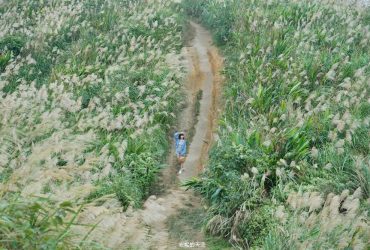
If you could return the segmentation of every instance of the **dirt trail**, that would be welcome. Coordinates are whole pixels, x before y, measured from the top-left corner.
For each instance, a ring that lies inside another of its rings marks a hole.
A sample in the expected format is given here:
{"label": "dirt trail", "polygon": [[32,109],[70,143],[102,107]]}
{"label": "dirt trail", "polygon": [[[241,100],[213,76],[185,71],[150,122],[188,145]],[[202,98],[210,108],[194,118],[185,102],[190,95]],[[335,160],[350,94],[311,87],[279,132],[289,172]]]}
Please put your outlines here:
{"label": "dirt trail", "polygon": [[180,182],[183,182],[194,176],[196,176],[202,171],[213,136],[213,126],[217,111],[217,105],[220,87],[219,86],[220,82],[219,69],[221,68],[222,62],[220,57],[217,52],[216,48],[212,46],[212,41],[209,32],[196,23],[191,22],[191,25],[195,28],[196,34],[192,42],[193,53],[195,53],[198,61],[195,61],[193,56],[193,65],[196,65],[197,71],[199,72],[193,81],[197,83],[199,88],[202,90],[202,98],[200,101],[200,109],[197,123],[195,125],[195,133],[189,150],[187,159],[184,165],[185,171],[179,175]]}
{"label": "dirt trail", "polygon": [[[181,218],[180,211],[189,210],[197,211],[201,203],[200,199],[190,191],[185,191],[180,184],[190,178],[199,174],[207,158],[207,153],[213,137],[213,125],[216,118],[219,96],[221,79],[219,73],[222,66],[222,60],[214,46],[212,46],[210,34],[198,24],[191,22],[191,27],[194,32],[194,37],[189,47],[185,48],[185,58],[188,69],[188,78],[184,86],[184,91],[187,95],[186,106],[181,112],[178,129],[188,131],[194,128],[195,133],[189,149],[184,172],[176,178],[178,170],[175,161],[173,148],[168,160],[170,166],[163,171],[157,188],[161,190],[157,195],[150,196],[144,204],[142,209],[136,210],[130,208],[122,214],[119,203],[110,196],[104,197],[87,207],[79,218],[79,222],[91,224],[100,221],[99,225],[88,238],[97,240],[105,246],[114,249],[179,249],[179,239],[171,238],[168,223],[170,218]],[[194,110],[197,92],[202,89],[203,94],[200,104],[199,116],[195,125],[194,116]],[[203,242],[202,232],[192,232],[193,238],[186,241],[192,241]],[[85,233],[81,227],[81,234]]]}

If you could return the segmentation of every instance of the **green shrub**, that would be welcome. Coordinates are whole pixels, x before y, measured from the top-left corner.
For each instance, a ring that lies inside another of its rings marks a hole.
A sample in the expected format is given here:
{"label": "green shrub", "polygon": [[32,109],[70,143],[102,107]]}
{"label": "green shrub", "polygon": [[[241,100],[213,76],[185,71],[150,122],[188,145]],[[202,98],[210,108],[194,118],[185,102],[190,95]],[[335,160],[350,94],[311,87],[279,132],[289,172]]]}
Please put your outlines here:
{"label": "green shrub", "polygon": [[263,206],[252,211],[249,216],[246,217],[242,223],[238,225],[239,233],[245,240],[248,244],[249,247],[258,246],[262,245],[263,241],[276,226],[276,222],[274,217],[270,206]]}
{"label": "green shrub", "polygon": [[6,66],[9,61],[11,57],[11,53],[9,52],[7,52],[3,54],[0,54],[0,72],[4,71]]}
{"label": "green shrub", "polygon": [[83,248],[88,246],[87,242],[76,243],[73,239],[71,233],[71,226],[76,223],[76,218],[80,210],[73,210],[73,203],[67,202],[56,204],[48,199],[39,198],[26,201],[17,197],[0,200],[0,245],[6,249],[78,249]]}
{"label": "green shrub", "polygon": [[26,42],[26,40],[23,36],[17,35],[9,35],[0,39],[0,52],[4,52],[8,51],[12,52],[14,56],[16,56],[20,54],[22,49]]}
{"label": "green shrub", "polygon": [[10,35],[2,38],[0,38],[0,72],[4,71],[7,64],[13,55],[13,57],[15,57],[19,55],[21,51],[21,50],[25,44],[26,40],[21,36],[14,35]]}

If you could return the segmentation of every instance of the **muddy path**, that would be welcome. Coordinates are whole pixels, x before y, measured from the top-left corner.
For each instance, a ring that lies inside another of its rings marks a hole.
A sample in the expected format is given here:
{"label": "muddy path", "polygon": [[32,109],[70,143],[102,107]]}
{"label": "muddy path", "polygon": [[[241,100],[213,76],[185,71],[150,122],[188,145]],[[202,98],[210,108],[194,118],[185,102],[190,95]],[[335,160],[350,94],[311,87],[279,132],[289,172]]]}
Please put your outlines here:
{"label": "muddy path", "polygon": [[[212,45],[210,33],[198,24],[191,22],[190,26],[194,37],[190,42],[190,46],[184,48],[184,63],[188,73],[183,91],[186,95],[184,109],[180,112],[177,129],[193,135],[188,151],[188,155],[184,165],[185,171],[179,175],[173,146],[168,158],[169,167],[163,170],[153,193],[145,202],[142,209],[135,210],[129,207],[126,212],[121,212],[119,204],[111,197],[103,197],[96,205],[92,204],[84,210],[79,219],[80,222],[88,224],[99,221],[99,225],[88,238],[98,241],[108,248],[115,249],[181,249],[180,244],[184,242],[204,242],[203,234],[200,229],[195,229],[191,224],[198,219],[201,208],[201,199],[191,191],[185,191],[181,184],[188,179],[198,175],[202,170],[207,158],[208,151],[213,139],[215,120],[217,116],[220,93],[222,59],[219,55],[217,49]],[[202,96],[199,100],[198,91],[202,91]],[[188,220],[189,215],[196,218]],[[194,116],[196,108],[199,114]]]}
{"label": "muddy path", "polygon": [[221,79],[219,73],[222,65],[222,61],[218,53],[216,48],[212,45],[212,41],[209,32],[199,25],[195,23],[191,22],[192,27],[195,29],[195,36],[192,41],[191,54],[193,54],[192,61],[194,66],[195,76],[189,81],[193,84],[197,85],[197,91],[201,90],[202,96],[199,102],[199,113],[197,117],[197,121],[194,128],[195,133],[191,142],[187,158],[184,164],[185,171],[179,175],[179,179],[182,183],[194,176],[196,176],[202,171],[207,158],[209,148],[213,139],[214,125],[218,110],[218,105],[220,93],[220,85]]}

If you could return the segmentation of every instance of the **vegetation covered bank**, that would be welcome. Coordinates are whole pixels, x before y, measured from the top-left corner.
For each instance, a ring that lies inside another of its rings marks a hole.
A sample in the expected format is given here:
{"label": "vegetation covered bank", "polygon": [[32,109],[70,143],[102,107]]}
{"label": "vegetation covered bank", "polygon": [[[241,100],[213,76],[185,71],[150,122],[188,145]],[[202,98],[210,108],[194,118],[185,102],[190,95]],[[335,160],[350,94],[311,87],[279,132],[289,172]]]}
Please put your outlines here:
{"label": "vegetation covered bank", "polygon": [[[37,249],[72,248],[68,235],[71,225],[76,223],[75,208],[106,195],[116,197],[124,208],[130,205],[138,207],[147,195],[151,184],[165,158],[168,147],[167,132],[173,120],[178,103],[181,78],[181,69],[179,65],[170,65],[167,61],[168,57],[176,58],[181,47],[181,22],[172,7],[171,1],[158,1],[96,0],[92,1],[64,0],[39,1],[35,0],[0,1],[0,209],[0,245],[8,249]],[[36,202],[33,196],[44,197]]]}
{"label": "vegetation covered bank", "polygon": [[369,93],[370,71],[370,9],[337,4],[332,1],[294,1],[264,0],[206,1],[184,0],[183,5],[187,14],[197,18],[213,31],[215,40],[222,49],[226,60],[225,74],[227,78],[224,90],[225,107],[223,115],[219,121],[219,138],[210,154],[209,165],[203,176],[188,184],[202,193],[210,202],[207,228],[211,233],[225,237],[234,245],[242,248],[257,247],[268,249],[325,249],[332,248],[365,249],[369,240],[370,174],[369,137],[370,112]]}

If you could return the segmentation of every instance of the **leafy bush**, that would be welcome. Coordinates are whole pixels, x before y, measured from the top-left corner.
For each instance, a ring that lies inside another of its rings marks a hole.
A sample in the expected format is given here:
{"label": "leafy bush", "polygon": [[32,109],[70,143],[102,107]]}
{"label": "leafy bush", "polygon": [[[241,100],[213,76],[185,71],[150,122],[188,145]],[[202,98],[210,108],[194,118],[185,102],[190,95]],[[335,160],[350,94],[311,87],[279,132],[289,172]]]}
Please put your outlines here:
{"label": "leafy bush", "polygon": [[239,224],[238,227],[240,235],[245,239],[249,239],[247,243],[249,247],[262,245],[264,239],[275,226],[276,221],[269,206],[265,206],[259,208],[252,211],[251,214],[244,219],[243,223]]}
{"label": "leafy bush", "polygon": [[12,56],[14,57],[19,55],[21,51],[21,50],[25,44],[25,40],[23,37],[14,35],[9,35],[11,36],[6,36],[0,39],[0,72],[4,71],[6,66],[10,60]]}
{"label": "leafy bush", "polygon": [[12,52],[14,56],[18,56],[20,54],[21,50],[25,44],[26,43],[26,39],[22,36],[14,35],[9,35],[0,39],[0,52],[4,53],[7,51],[8,51]]}
{"label": "leafy bush", "polygon": [[11,57],[11,53],[7,52],[8,53],[0,54],[0,72],[2,72],[5,68]]}
{"label": "leafy bush", "polygon": [[0,201],[0,232],[1,246],[7,249],[78,249],[88,247],[88,242],[83,242],[79,243],[74,241],[70,232],[71,226],[76,224],[76,217],[80,210],[73,210],[73,204],[69,202],[63,202],[59,204],[55,204],[50,200],[41,198],[25,201],[18,197]]}

